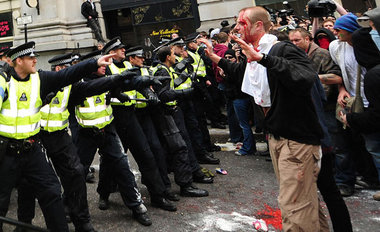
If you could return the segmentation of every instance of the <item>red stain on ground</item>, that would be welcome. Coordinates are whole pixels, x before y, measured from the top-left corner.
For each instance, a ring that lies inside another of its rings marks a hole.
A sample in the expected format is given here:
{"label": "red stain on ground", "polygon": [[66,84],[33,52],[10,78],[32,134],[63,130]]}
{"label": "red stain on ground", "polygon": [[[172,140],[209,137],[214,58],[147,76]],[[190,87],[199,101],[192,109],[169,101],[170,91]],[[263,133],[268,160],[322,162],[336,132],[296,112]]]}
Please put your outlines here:
{"label": "red stain on ground", "polygon": [[259,219],[263,219],[269,227],[271,224],[275,229],[282,230],[282,222],[281,213],[280,209],[271,207],[266,204],[264,204],[264,205],[266,209],[258,212],[257,214],[257,218]]}

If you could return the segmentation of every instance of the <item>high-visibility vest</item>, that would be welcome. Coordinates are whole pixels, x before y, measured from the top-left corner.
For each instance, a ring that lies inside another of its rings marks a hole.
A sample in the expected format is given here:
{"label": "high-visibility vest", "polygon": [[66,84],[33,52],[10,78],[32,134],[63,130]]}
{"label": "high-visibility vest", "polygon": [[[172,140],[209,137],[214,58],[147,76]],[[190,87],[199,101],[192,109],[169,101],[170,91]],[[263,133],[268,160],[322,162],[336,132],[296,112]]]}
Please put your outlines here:
{"label": "high-visibility vest", "polygon": [[37,134],[40,130],[40,120],[41,118],[40,109],[42,105],[42,101],[40,95],[40,78],[38,72],[29,75],[31,76],[28,81],[19,81],[11,77],[8,83],[4,78],[0,77],[0,86],[9,93],[6,100],[2,102],[0,114],[0,135],[8,138],[19,139],[25,139]]}
{"label": "high-visibility vest", "polygon": [[79,105],[75,107],[75,114],[79,125],[85,128],[97,128],[101,129],[108,125],[112,122],[113,118],[112,109],[111,105],[106,105],[106,93],[90,97],[87,97],[83,104],[84,105]]}
{"label": "high-visibility vest", "polygon": [[[148,105],[147,104],[146,102],[136,101],[136,103],[135,107],[138,108],[144,108]],[[144,68],[140,68],[141,74],[143,76],[145,76],[150,75],[150,74],[147,68],[145,66]],[[136,91],[136,98],[141,99],[146,99],[140,92]]]}
{"label": "high-visibility vest", "polygon": [[67,108],[69,98],[71,89],[71,85],[64,87],[63,91],[59,91],[49,104],[42,107],[40,111],[41,113],[41,129],[45,131],[52,132],[58,131],[67,128],[68,124],[69,112]]}
{"label": "high-visibility vest", "polygon": [[[168,68],[164,65],[160,64],[158,64],[155,70],[154,69],[153,76],[158,70],[163,69],[165,69],[169,74],[171,78],[170,85],[170,89],[174,90],[174,79],[176,74],[174,73],[175,71],[172,67]],[[165,103],[170,106],[174,106],[178,103],[177,102],[175,99],[174,101],[167,102]]]}
{"label": "high-visibility vest", "polygon": [[[124,64],[124,68],[121,68],[117,67],[113,62],[112,64],[107,67],[109,67],[112,74],[118,74],[122,73],[122,72],[132,68],[133,66],[128,61],[124,61],[123,64]],[[130,106],[136,103],[136,101],[135,100],[127,101],[123,103],[122,103],[116,98],[111,98],[111,105],[121,105]],[[130,90],[132,91],[123,92],[126,94],[132,99],[136,98],[136,90]]]}
{"label": "high-visibility vest", "polygon": [[206,75],[206,67],[204,63],[204,62],[201,57],[196,51],[196,53],[190,52],[192,51],[187,51],[189,55],[193,58],[194,62],[192,64],[194,71],[194,72],[196,71],[197,76],[205,77]]}

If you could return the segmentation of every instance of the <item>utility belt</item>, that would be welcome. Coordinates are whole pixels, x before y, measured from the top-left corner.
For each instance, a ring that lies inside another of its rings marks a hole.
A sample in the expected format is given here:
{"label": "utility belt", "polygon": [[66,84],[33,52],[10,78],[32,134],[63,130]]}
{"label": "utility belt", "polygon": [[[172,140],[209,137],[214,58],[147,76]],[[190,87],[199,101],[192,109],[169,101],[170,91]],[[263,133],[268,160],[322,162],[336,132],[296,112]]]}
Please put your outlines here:
{"label": "utility belt", "polygon": [[90,136],[104,136],[105,134],[105,129],[108,125],[107,126],[101,129],[95,127],[93,128],[85,128],[81,127],[80,131],[81,130],[86,134]]}
{"label": "utility belt", "polygon": [[[36,144],[40,142],[40,139],[38,135],[33,136],[26,139],[13,139],[0,136],[0,156],[3,157],[3,155],[7,154],[8,155],[19,155],[23,153],[28,152],[32,150]],[[0,160],[1,162],[1,157]]]}

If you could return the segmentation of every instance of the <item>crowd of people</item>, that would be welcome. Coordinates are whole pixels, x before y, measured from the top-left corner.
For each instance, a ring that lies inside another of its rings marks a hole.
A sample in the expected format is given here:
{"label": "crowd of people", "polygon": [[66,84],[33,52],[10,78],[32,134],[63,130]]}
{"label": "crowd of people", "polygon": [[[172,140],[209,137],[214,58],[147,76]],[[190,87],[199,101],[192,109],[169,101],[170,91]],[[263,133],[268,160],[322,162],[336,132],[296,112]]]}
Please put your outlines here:
{"label": "crowd of people", "polygon": [[[132,210],[133,218],[146,227],[152,224],[128,162],[126,151],[130,151],[141,173],[141,181],[147,188],[152,206],[168,211],[177,211],[176,203],[181,197],[206,197],[210,193],[195,186],[193,182],[212,184],[214,175],[200,164],[219,164],[220,160],[212,154],[222,149],[211,141],[208,127],[223,128],[228,125],[230,141],[238,148],[234,155],[270,155],[279,185],[279,203],[284,231],[329,231],[329,226],[321,209],[318,189],[327,205],[334,231],[352,231],[350,216],[343,198],[353,195],[355,184],[370,189],[380,189],[380,116],[378,104],[380,37],[376,28],[380,28],[380,8],[369,10],[359,17],[348,12],[338,5],[337,9],[341,16],[336,19],[330,16],[322,19],[296,20],[289,15],[286,23],[274,20],[266,8],[252,7],[242,9],[232,26],[225,19],[219,28],[183,36],[176,34],[154,50],[154,59],[147,65],[142,46],[126,47],[118,36],[105,43],[101,34],[96,28],[95,15],[86,16],[100,43],[96,50],[87,54],[63,54],[50,58],[51,71],[36,70],[37,56],[32,42],[1,51],[0,88],[0,216],[5,216],[8,210],[12,188],[18,188],[18,221],[31,224],[34,216],[35,202],[37,197],[49,231],[68,231],[67,216],[71,219],[77,232],[96,231],[92,225],[88,208],[86,183],[93,180],[91,165],[97,151],[100,156],[99,177],[97,191],[99,195],[98,208],[108,210],[110,193],[119,192],[126,207]],[[270,153],[257,152],[253,129],[266,135]],[[171,190],[170,172],[174,173],[174,181],[180,188],[179,196]],[[350,104],[353,97],[362,104],[362,108]],[[87,9],[96,11],[90,0]],[[380,191],[372,197],[380,201]],[[21,226],[14,231],[25,231]]]}

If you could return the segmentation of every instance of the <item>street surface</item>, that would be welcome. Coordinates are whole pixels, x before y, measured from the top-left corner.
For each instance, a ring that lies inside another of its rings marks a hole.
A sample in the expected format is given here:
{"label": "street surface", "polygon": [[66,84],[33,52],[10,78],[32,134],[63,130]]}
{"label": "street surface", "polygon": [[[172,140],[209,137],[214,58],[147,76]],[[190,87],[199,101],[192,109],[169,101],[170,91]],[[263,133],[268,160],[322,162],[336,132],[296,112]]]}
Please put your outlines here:
{"label": "street surface", "polygon": [[[271,162],[266,161],[266,157],[256,156],[235,156],[233,151],[222,151],[214,154],[221,160],[221,165],[202,165],[213,171],[219,167],[224,169],[229,173],[226,175],[216,174],[214,184],[196,184],[196,186],[207,189],[211,196],[204,198],[182,198],[177,204],[178,212],[168,212],[150,206],[148,194],[145,186],[141,185],[140,176],[132,156],[128,156],[138,182],[144,200],[153,223],[150,227],[143,226],[133,220],[131,211],[123,205],[120,195],[116,193],[112,194],[110,199],[111,205],[110,210],[102,211],[97,208],[98,196],[96,192],[97,184],[88,184],[88,199],[94,227],[100,232],[132,232],[136,231],[153,232],[163,231],[168,232],[176,232],[189,231],[194,232],[245,231],[256,231],[252,224],[257,219],[264,219],[267,223],[270,231],[281,231],[281,218],[277,203],[278,188]],[[380,202],[372,199],[373,191],[357,189],[355,195],[345,199],[350,212],[354,231],[380,231]],[[215,142],[222,143],[227,142],[228,130],[211,129],[211,133]],[[16,200],[16,193],[13,193],[8,217],[16,218],[17,205]],[[41,212],[37,206],[36,218],[32,221],[34,225],[45,226]],[[6,224],[3,231],[12,231],[14,227]],[[179,193],[179,187],[173,183],[172,189]],[[260,150],[265,148],[265,144],[259,142],[258,146]],[[230,144],[223,149],[230,150],[234,147]],[[93,165],[98,169],[98,158]],[[72,223],[69,230],[74,231]],[[327,210],[324,203],[322,203],[328,216]]]}

